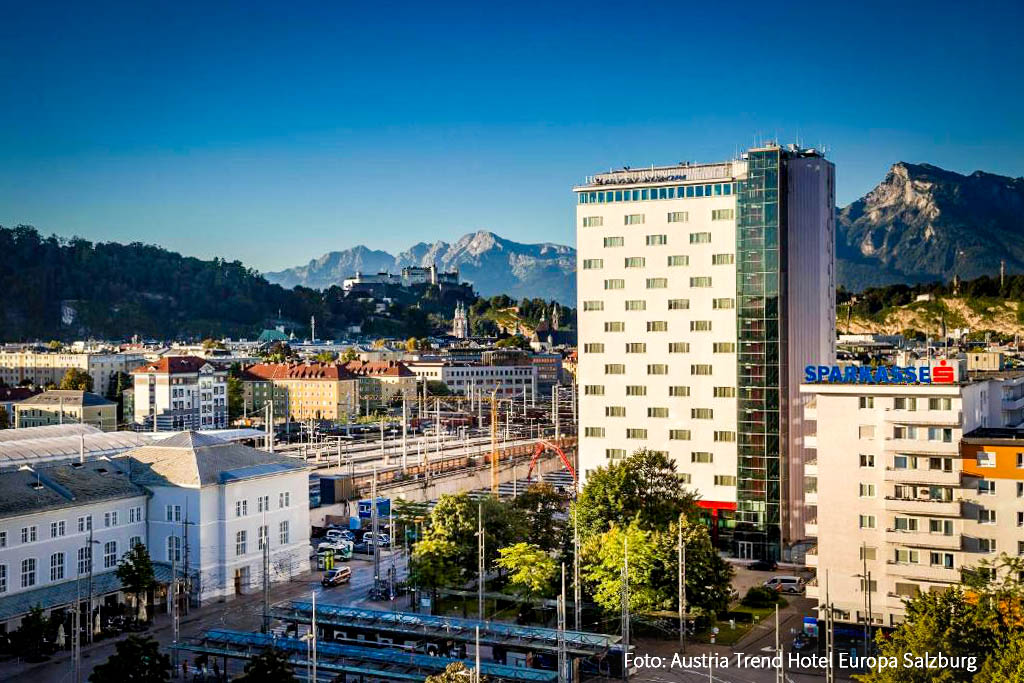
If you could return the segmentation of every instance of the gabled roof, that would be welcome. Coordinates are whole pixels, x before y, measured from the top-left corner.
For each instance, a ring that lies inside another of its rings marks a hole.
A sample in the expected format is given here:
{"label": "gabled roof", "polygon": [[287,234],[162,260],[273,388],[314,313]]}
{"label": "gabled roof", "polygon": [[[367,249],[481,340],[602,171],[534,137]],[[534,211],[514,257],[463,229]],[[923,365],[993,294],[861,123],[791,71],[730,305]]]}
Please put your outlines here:
{"label": "gabled roof", "polygon": [[252,478],[286,472],[301,471],[306,468],[301,461],[255,449],[241,444],[226,442],[211,436],[198,434],[194,432],[184,432],[149,445],[134,449],[125,455],[129,458],[133,481],[149,486],[179,486],[195,488],[222,483],[226,481]]}
{"label": "gabled roof", "polygon": [[416,376],[404,363],[397,361],[371,361],[353,360],[346,363],[344,367],[348,372],[360,376],[412,377]]}
{"label": "gabled roof", "polygon": [[132,372],[143,374],[193,374],[198,373],[203,366],[209,364],[208,360],[194,356],[169,356],[162,358],[158,361],[135,368]]}
{"label": "gabled roof", "polygon": [[339,364],[311,363],[261,363],[250,366],[245,369],[244,377],[252,381],[286,380],[293,379],[338,381],[355,379],[355,376]]}

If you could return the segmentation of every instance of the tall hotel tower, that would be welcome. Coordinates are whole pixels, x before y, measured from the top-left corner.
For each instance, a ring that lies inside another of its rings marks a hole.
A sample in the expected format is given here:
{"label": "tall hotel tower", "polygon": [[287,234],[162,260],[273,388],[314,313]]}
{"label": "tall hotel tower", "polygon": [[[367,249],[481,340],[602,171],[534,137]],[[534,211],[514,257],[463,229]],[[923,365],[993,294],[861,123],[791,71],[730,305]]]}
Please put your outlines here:
{"label": "tall hotel tower", "polygon": [[699,492],[718,544],[745,558],[780,557],[804,538],[804,521],[817,515],[804,507],[804,449],[800,385],[805,364],[828,364],[834,357],[834,166],[814,149],[772,145],[748,150],[739,160],[612,171],[590,177],[576,189],[577,208],[580,440],[580,468],[584,474],[644,447],[666,453],[675,461],[685,483]]}

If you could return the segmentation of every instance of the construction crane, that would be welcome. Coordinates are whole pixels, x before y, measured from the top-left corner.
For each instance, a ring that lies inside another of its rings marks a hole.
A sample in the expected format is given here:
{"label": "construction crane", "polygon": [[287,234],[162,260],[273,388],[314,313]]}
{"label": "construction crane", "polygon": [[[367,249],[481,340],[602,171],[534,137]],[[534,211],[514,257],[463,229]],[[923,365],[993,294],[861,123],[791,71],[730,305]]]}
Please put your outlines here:
{"label": "construction crane", "polygon": [[527,476],[527,481],[532,478],[533,471],[540,456],[546,450],[551,450],[555,451],[561,460],[565,468],[572,476],[574,483],[578,483],[577,474],[570,460],[562,449],[557,444],[547,441],[541,441],[536,444],[534,452],[529,465]]}

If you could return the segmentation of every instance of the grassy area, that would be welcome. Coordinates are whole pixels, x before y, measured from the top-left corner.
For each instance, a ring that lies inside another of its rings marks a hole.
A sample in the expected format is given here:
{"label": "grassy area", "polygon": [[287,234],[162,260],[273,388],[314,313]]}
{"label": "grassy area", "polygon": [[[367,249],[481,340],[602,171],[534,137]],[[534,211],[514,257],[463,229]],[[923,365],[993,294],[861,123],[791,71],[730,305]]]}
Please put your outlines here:
{"label": "grassy area", "polygon": [[[749,622],[737,620],[734,628],[730,628],[729,617],[716,622],[719,631],[715,639],[715,644],[726,645],[733,645],[741,639],[758,623],[765,619],[773,616],[775,612],[775,607],[754,608],[737,604],[729,611],[733,613],[750,614],[753,618]],[[710,643],[711,635],[711,629],[707,629],[696,634],[695,638],[696,642]],[[784,608],[787,604],[783,598],[778,605],[780,609]]]}

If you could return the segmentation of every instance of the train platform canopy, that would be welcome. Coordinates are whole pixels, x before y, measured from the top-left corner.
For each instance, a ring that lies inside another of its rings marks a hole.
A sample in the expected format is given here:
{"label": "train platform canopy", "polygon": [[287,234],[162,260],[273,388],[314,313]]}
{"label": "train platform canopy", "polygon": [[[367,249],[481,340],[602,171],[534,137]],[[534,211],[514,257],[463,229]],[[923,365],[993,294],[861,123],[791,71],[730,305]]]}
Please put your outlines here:
{"label": "train platform canopy", "polygon": [[[384,679],[422,681],[429,675],[443,672],[448,665],[455,662],[462,662],[469,670],[476,665],[472,660],[433,656],[395,649],[357,646],[318,641],[317,646],[317,671],[352,674]],[[248,659],[272,647],[286,653],[292,666],[307,666],[308,644],[304,639],[265,634],[215,629],[204,632],[201,636],[174,644],[172,649],[211,656],[221,656],[236,659]],[[552,683],[557,680],[557,672],[552,671],[481,662],[481,674],[491,679],[527,683]]]}
{"label": "train platform canopy", "polygon": [[[373,629],[419,637],[436,637],[440,635],[451,640],[474,641],[478,627],[480,643],[530,650],[545,650],[558,651],[559,629],[527,626],[498,622],[401,612],[394,612],[333,605],[318,604],[316,616],[318,624],[342,627]],[[581,655],[599,654],[608,650],[619,642],[620,637],[588,632],[565,630],[564,635],[567,650],[571,653]],[[272,608],[271,615],[284,621],[309,623],[312,611],[312,603],[302,601],[292,601]]]}

